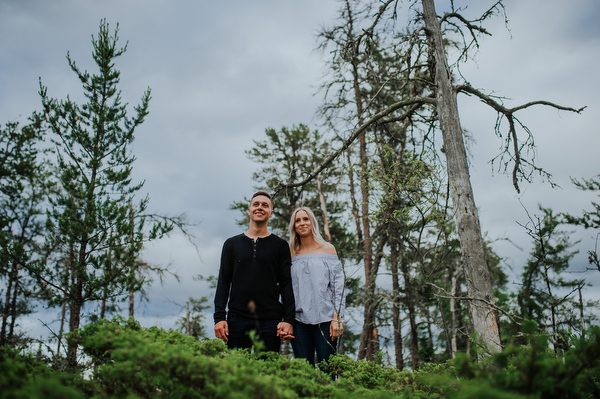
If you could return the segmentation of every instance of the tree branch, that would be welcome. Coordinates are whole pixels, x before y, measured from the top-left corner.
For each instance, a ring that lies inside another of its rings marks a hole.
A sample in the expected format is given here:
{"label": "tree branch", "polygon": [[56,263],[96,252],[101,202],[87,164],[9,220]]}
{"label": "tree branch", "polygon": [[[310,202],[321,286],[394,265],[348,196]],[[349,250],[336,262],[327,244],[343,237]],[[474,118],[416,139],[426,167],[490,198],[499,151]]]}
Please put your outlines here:
{"label": "tree branch", "polygon": [[[420,97],[398,102],[393,104],[384,110],[374,115],[362,125],[358,127],[350,137],[345,141],[341,147],[332,154],[311,174],[303,180],[297,183],[287,183],[279,182],[274,188],[275,196],[284,189],[302,186],[314,179],[318,174],[328,166],[343,152],[369,127],[391,113],[405,106],[410,106],[426,104],[435,105],[437,101],[432,97]],[[404,114],[407,116],[415,110],[411,108]]]}
{"label": "tree branch", "polygon": [[[544,100],[533,101],[511,108],[506,107],[491,96],[487,95],[467,84],[455,86],[454,91],[458,93],[462,92],[468,95],[473,95],[477,97],[483,102],[495,110],[499,116],[496,123],[496,130],[499,134],[499,127],[502,115],[507,119],[509,126],[509,137],[508,142],[512,139],[513,149],[514,165],[512,173],[513,185],[518,193],[519,192],[518,177],[519,173],[524,174],[521,169],[522,160],[521,153],[518,143],[515,122],[517,122],[532,136],[531,132],[514,116],[515,112],[538,105],[542,105],[565,111],[574,112],[579,114],[587,107],[577,109],[570,107],[563,106]],[[541,172],[542,170],[529,163],[531,167]]]}
{"label": "tree branch", "polygon": [[514,323],[518,325],[522,325],[518,320],[519,317],[511,313],[506,311],[500,307],[493,303],[483,298],[469,297],[460,297],[452,295],[446,292],[443,288],[438,286],[434,283],[428,282],[427,284],[432,286],[446,295],[442,295],[435,293],[434,294],[436,297],[446,299],[453,299],[461,301],[478,301],[483,303],[487,305],[491,308],[505,315]]}

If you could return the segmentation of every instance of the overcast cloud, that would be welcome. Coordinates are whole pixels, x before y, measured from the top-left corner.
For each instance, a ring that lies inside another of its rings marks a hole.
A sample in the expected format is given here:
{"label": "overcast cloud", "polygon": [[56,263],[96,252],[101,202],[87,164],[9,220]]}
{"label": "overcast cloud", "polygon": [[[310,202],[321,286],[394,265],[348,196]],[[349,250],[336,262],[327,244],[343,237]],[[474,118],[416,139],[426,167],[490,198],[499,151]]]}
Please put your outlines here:
{"label": "overcast cloud", "polygon": [[[121,88],[124,100],[135,106],[148,86],[152,89],[151,111],[144,124],[138,129],[134,146],[136,179],[145,180],[153,211],[171,215],[186,213],[190,220],[200,222],[195,228],[200,254],[179,234],[149,247],[144,258],[156,264],[168,265],[182,277],[181,282],[170,279],[149,289],[150,302],[138,305],[136,313],[142,324],[172,328],[187,298],[212,294],[203,282],[194,281],[193,276],[217,274],[221,245],[226,238],[242,231],[235,223],[238,213],[227,209],[230,204],[252,193],[251,174],[258,167],[247,159],[244,152],[264,136],[265,129],[304,123],[315,129],[319,127],[314,115],[322,97],[314,96],[323,70],[323,58],[316,52],[316,33],[323,24],[331,24],[337,8],[335,0],[270,1],[138,0],[0,0],[0,123],[15,121],[25,123],[27,116],[39,108],[38,83],[40,76],[51,97],[82,101],[81,89],[65,58],[68,51],[81,68],[96,71],[91,58],[91,35],[96,35],[100,20],[105,17],[113,29],[119,22],[121,45],[128,41],[128,50],[116,63],[122,74]],[[488,161],[497,155],[502,143],[494,135],[495,114],[474,99],[460,97],[462,125],[473,136],[471,176],[482,225],[488,239],[510,238],[516,245],[500,241],[494,247],[518,273],[530,249],[529,239],[517,222],[527,224],[526,209],[535,214],[539,203],[556,211],[582,212],[598,196],[578,191],[570,184],[570,177],[590,178],[600,173],[600,140],[597,126],[600,53],[600,3],[596,0],[549,1],[545,0],[505,1],[509,22],[507,30],[501,17],[486,25],[493,36],[484,38],[475,61],[461,70],[473,86],[507,97],[507,106],[543,99],[575,108],[588,106],[581,115],[540,107],[520,113],[520,119],[535,133],[539,165],[547,169],[562,188],[553,190],[539,179],[532,185],[522,183],[522,194],[515,193],[509,177],[492,171]],[[594,246],[593,231],[577,231],[572,237],[583,240],[579,247],[582,253],[572,270],[585,270],[585,252]],[[59,315],[54,309],[20,324],[23,329],[47,335],[37,317],[49,323]],[[594,285],[589,294],[598,288],[600,272],[587,272],[587,277]],[[442,1],[437,3],[438,14],[445,11]]]}

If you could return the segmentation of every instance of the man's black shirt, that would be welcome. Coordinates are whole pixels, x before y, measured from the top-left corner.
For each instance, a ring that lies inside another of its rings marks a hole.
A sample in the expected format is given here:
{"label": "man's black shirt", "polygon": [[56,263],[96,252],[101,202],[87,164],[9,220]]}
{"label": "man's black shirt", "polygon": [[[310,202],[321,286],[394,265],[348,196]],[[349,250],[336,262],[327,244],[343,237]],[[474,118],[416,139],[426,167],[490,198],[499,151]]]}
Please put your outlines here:
{"label": "man's black shirt", "polygon": [[229,238],[223,245],[219,275],[215,297],[215,308],[214,319],[215,323],[226,320],[226,306],[230,313],[246,317],[268,320],[282,320],[290,323],[294,322],[295,306],[290,273],[291,259],[289,247],[286,241],[273,234],[255,241],[244,234]]}

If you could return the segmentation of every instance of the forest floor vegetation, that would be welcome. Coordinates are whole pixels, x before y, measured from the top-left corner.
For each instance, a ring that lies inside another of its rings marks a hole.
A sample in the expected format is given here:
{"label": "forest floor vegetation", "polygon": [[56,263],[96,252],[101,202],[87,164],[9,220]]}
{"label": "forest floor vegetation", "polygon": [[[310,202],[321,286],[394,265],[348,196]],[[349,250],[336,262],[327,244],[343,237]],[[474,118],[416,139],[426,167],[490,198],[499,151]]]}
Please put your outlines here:
{"label": "forest floor vegetation", "polygon": [[220,340],[198,340],[176,331],[168,331],[155,327],[143,328],[137,322],[117,318],[89,324],[68,337],[80,344],[83,354],[79,369],[73,370],[62,367],[66,362],[54,361],[38,351],[16,350],[7,346],[0,348],[0,390],[2,398],[213,398],[488,398],[600,398],[600,328],[594,327],[586,332],[585,338],[573,337],[568,346],[558,351],[550,349],[546,336],[531,332],[524,345],[507,344],[501,353],[475,360],[474,356],[461,355],[442,364],[426,364],[414,371],[385,367],[374,361],[356,361],[345,355],[336,355],[327,365],[337,378],[334,382],[328,374],[311,368],[307,362],[282,355],[264,352],[252,353],[247,350],[228,350]]}

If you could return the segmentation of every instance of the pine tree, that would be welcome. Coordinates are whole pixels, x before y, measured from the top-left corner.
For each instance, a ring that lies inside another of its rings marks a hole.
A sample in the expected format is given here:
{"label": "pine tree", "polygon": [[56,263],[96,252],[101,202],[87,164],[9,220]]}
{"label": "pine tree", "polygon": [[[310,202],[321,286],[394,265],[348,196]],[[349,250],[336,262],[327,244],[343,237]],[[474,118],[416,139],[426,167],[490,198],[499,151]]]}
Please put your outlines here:
{"label": "pine tree", "polygon": [[569,238],[571,233],[559,229],[560,221],[551,209],[540,207],[543,215],[530,218],[530,223],[525,226],[528,234],[533,240],[533,249],[522,274],[521,281],[521,288],[516,296],[521,318],[535,321],[543,331],[551,334],[555,338],[559,338],[562,330],[579,328],[579,320],[575,311],[577,304],[574,298],[575,292],[585,284],[584,280],[578,280],[566,279],[564,275],[577,251],[572,250],[574,245]]}
{"label": "pine tree", "polygon": [[6,291],[1,306],[3,313],[0,340],[0,346],[13,338],[17,318],[21,315],[31,312],[33,308],[31,299],[39,296],[43,291],[42,287],[34,285],[26,272],[40,257],[39,244],[43,236],[43,222],[44,210],[42,205],[53,185],[53,179],[49,176],[47,163],[43,161],[40,143],[45,135],[39,120],[20,128],[18,123],[7,123],[4,129],[0,129],[0,274],[6,281]]}
{"label": "pine tree", "polygon": [[[146,227],[144,212],[148,203],[147,196],[135,204],[135,197],[144,183],[133,184],[131,175],[134,159],[130,146],[134,139],[134,132],[147,115],[150,98],[150,88],[143,94],[140,105],[134,107],[134,117],[128,117],[127,104],[122,102],[121,92],[118,88],[120,73],[115,67],[115,60],[125,52],[127,46],[118,47],[118,24],[112,36],[106,20],[101,20],[97,38],[92,37],[93,58],[99,72],[93,74],[80,69],[67,53],[68,64],[82,85],[87,102],[80,106],[69,98],[60,101],[49,97],[40,79],[40,93],[46,121],[53,136],[57,157],[57,174],[60,180],[61,192],[52,200],[48,218],[48,226],[52,233],[48,245],[59,250],[36,273],[37,277],[53,288],[55,303],[68,303],[69,315],[69,331],[76,331],[80,326],[83,307],[86,303],[103,299],[105,288],[109,289],[108,295],[113,298],[126,293],[134,282],[129,271],[133,268],[144,242],[169,231],[172,227],[169,223],[153,222]],[[77,366],[77,342],[69,341],[67,359],[71,367]]]}
{"label": "pine tree", "polygon": [[[581,216],[576,216],[567,214],[563,214],[565,221],[570,224],[581,226],[587,229],[592,229],[596,230],[596,245],[594,249],[588,250],[588,258],[589,264],[596,268],[600,272],[600,257],[599,259],[597,244],[600,237],[600,203],[592,201],[593,210],[589,211],[584,211]],[[600,192],[600,174],[594,178],[590,179],[581,179],[583,180],[572,179],[573,184],[579,189],[585,191],[591,191]]]}

